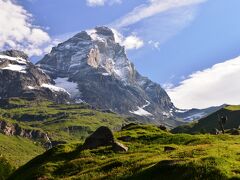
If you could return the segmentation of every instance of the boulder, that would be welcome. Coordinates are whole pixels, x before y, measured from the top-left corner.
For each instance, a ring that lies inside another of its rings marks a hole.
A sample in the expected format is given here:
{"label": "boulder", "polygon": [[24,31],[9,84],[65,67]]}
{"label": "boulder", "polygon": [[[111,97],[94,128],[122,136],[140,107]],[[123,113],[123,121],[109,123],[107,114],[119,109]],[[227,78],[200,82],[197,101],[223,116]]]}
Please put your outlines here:
{"label": "boulder", "polygon": [[158,129],[159,128],[161,130],[166,131],[167,129],[167,127],[163,125],[159,125]]}
{"label": "boulder", "polygon": [[112,148],[113,151],[118,152],[127,152],[128,151],[128,147],[127,147],[122,144],[118,142],[114,142],[116,143],[113,143]]}
{"label": "boulder", "polygon": [[211,129],[213,130],[209,133],[213,135],[218,135],[222,133],[217,129],[215,128],[216,129]]}
{"label": "boulder", "polygon": [[231,130],[231,135],[240,135],[240,131],[239,130],[234,128],[234,129]]}
{"label": "boulder", "polygon": [[109,146],[113,145],[114,141],[114,137],[112,132],[108,127],[102,126],[101,126],[91,135],[86,139],[84,144],[83,145],[83,149],[94,149],[103,146]]}
{"label": "boulder", "polygon": [[164,149],[165,152],[176,150],[176,148],[169,146],[165,146]]}
{"label": "boulder", "polygon": [[115,141],[114,138],[112,131],[107,127],[103,126],[101,126],[91,135],[86,139],[82,147],[81,146],[81,150],[92,149],[97,149],[98,147],[107,146],[111,146],[113,151],[118,152],[124,152],[128,151],[128,147],[127,147],[120,143]]}

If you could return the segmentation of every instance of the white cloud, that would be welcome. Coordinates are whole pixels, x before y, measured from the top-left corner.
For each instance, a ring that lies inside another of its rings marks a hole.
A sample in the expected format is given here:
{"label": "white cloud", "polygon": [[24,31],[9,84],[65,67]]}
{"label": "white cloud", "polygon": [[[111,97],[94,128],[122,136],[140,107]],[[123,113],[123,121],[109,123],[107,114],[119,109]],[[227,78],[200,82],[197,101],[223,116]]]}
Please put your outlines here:
{"label": "white cloud", "polygon": [[143,4],[135,8],[129,13],[115,22],[114,25],[117,28],[127,27],[128,26],[136,23],[142,20],[153,16],[157,14],[165,12],[173,9],[185,7],[199,4],[204,2],[207,0],[149,0],[149,3],[147,4]]}
{"label": "white cloud", "polygon": [[152,40],[148,41],[148,44],[153,46],[154,48],[159,49],[160,47],[160,42],[159,41],[155,41]]}
{"label": "white cloud", "polygon": [[110,26],[119,31],[124,32],[128,32],[132,31],[138,34],[144,42],[146,42],[149,47],[156,49],[160,49],[160,46],[180,32],[189,25],[196,18],[199,7],[199,5],[207,1],[208,0],[148,0],[147,3],[142,4],[136,7],[131,11],[122,17],[110,24]]}
{"label": "white cloud", "polygon": [[119,4],[123,1],[121,0],[86,0],[87,5],[92,7],[97,6],[104,6],[105,4],[112,5],[116,3]]}
{"label": "white cloud", "polygon": [[123,43],[123,45],[124,45],[126,49],[137,49],[141,48],[144,44],[142,40],[138,37],[133,35],[126,37]]}
{"label": "white cloud", "polygon": [[170,89],[174,87],[174,84],[170,83],[166,83],[161,86],[165,89]]}
{"label": "white cloud", "polygon": [[124,46],[125,46],[126,50],[137,49],[141,48],[144,44],[143,40],[138,37],[137,36],[133,34],[129,36],[125,37],[120,33],[117,30],[113,29],[112,30],[114,34],[115,41],[120,44]]}
{"label": "white cloud", "polygon": [[207,107],[221,105],[225,103],[230,104],[240,104],[240,85],[239,81],[240,77],[240,57],[220,63],[215,65],[208,69],[201,71],[196,72],[191,75],[185,80],[182,81],[179,86],[173,88],[167,89],[167,91],[173,102],[177,107],[182,108],[205,108]]}
{"label": "white cloud", "polygon": [[87,5],[92,6],[103,6],[105,4],[105,0],[87,0]]}
{"label": "white cloud", "polygon": [[35,26],[31,24],[32,15],[26,11],[23,7],[15,3],[15,1],[9,0],[0,0],[0,8],[1,6],[0,15],[0,48],[6,49],[7,48],[12,48],[24,51],[31,56],[34,55],[41,55],[43,52],[41,48],[45,45],[43,44],[50,42],[50,38],[48,34],[40,28]]}

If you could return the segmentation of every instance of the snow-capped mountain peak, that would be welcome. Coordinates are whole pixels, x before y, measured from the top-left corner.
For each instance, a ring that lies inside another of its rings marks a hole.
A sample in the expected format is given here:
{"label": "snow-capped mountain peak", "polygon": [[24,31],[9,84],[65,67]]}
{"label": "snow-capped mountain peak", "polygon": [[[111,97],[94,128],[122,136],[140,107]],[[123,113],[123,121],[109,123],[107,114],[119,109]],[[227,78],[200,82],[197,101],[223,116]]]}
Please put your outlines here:
{"label": "snow-capped mountain peak", "polygon": [[[137,72],[134,66],[128,58],[125,51],[125,47],[119,43],[119,36],[111,29],[107,27],[98,27],[94,29],[80,32],[68,40],[60,44],[52,49],[51,53],[47,54],[38,64],[46,73],[54,79],[63,78],[67,79],[67,81],[78,85],[76,89],[79,91],[73,98],[80,99],[92,105],[105,109],[112,109],[112,110],[122,114],[132,115],[134,114],[149,119],[155,123],[168,122],[164,120],[169,118],[169,125],[173,125],[177,124],[173,116],[171,115],[170,110],[174,107],[166,92],[161,87],[161,86],[142,76]],[[170,116],[165,116],[167,112]],[[147,101],[149,104],[145,105]],[[68,83],[62,83],[66,85]],[[66,89],[68,87],[62,87]]]}

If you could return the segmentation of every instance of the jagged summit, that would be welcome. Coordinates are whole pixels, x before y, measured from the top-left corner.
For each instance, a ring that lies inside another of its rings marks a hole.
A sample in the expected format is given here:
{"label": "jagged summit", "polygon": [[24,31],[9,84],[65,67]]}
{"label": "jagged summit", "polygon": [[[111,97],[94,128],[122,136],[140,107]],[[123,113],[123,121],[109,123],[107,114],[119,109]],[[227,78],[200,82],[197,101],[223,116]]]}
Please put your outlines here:
{"label": "jagged summit", "polygon": [[113,41],[115,41],[115,35],[112,29],[102,26],[104,27],[97,27],[94,29],[85,31],[89,34],[87,35],[90,35],[93,40],[95,35],[95,37],[98,36],[104,38],[102,39],[107,39],[107,38]]}
{"label": "jagged summit", "polygon": [[13,97],[20,97],[29,98],[42,97],[51,100],[59,102],[65,102],[69,100],[69,96],[66,90],[57,87],[52,84],[53,83],[50,77],[37,67],[28,60],[28,56],[23,52],[15,50],[9,50],[7,51],[0,52],[0,99],[3,99]]}
{"label": "jagged summit", "polygon": [[28,60],[28,55],[21,51],[17,50],[8,50],[0,52],[0,55],[4,55],[12,57],[21,58],[27,60]]}
{"label": "jagged summit", "polygon": [[[94,29],[80,32],[68,40],[60,44],[52,49],[51,53],[47,54],[42,60],[38,62],[38,66],[42,69],[50,76],[55,79],[56,85],[72,91],[71,97],[77,101],[80,99],[92,105],[105,109],[111,109],[111,110],[122,114],[131,115],[136,115],[150,122],[168,124],[169,126],[177,124],[172,113],[175,108],[166,92],[160,85],[153,82],[147,78],[140,75],[128,58],[125,51],[125,47],[120,44],[117,40],[113,30],[107,27],[98,27]],[[72,88],[69,88],[69,83],[72,84]]]}
{"label": "jagged summit", "polygon": [[[76,35],[65,42],[60,44],[55,48],[53,48],[52,52],[44,57],[39,64],[45,69],[55,72],[55,70],[73,73],[81,68],[86,68],[89,66],[96,69],[97,67],[105,76],[112,75],[121,80],[129,81],[133,79],[134,72],[134,68],[130,61],[128,60],[123,46],[115,42],[114,34],[113,34],[112,30],[106,27],[98,27],[95,29],[81,32]],[[58,57],[60,51],[62,57]],[[59,60],[64,58],[64,61]]]}

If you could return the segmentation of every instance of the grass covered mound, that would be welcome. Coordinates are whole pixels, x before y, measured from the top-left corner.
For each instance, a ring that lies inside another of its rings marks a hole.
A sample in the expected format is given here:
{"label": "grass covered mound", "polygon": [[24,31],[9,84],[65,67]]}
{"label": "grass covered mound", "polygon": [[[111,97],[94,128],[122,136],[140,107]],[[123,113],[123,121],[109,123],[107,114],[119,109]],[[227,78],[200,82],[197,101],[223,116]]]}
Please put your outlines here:
{"label": "grass covered mound", "polygon": [[240,179],[240,136],[222,135],[217,136],[207,135],[172,134],[166,131],[163,131],[154,126],[146,125],[132,125],[125,129],[114,134],[115,138],[122,143],[129,147],[129,151],[122,153],[114,153],[110,147],[102,147],[97,149],[80,151],[81,144],[70,144],[58,146],[35,158],[28,163],[17,170],[11,177],[11,179],[58,179],[167,179],[165,180],[174,179],[214,179]]}
{"label": "grass covered mound", "polygon": [[227,116],[228,119],[224,125],[224,128],[227,129],[234,129],[232,128],[238,129],[240,125],[240,106],[236,105],[228,105],[212,114],[199,120],[198,122],[192,122],[188,124],[174,128],[172,131],[174,133],[185,133],[192,134],[205,133],[209,133],[214,131],[214,129],[220,129],[219,122],[219,118],[222,116]]}

